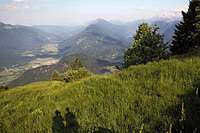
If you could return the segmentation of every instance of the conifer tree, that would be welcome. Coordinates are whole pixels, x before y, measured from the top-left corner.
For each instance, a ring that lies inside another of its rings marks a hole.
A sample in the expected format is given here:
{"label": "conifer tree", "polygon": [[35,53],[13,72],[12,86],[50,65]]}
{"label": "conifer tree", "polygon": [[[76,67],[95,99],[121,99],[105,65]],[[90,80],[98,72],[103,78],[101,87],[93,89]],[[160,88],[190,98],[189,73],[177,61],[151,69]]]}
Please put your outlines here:
{"label": "conifer tree", "polygon": [[164,43],[163,36],[159,33],[158,32],[159,28],[155,26],[150,26],[149,24],[145,23],[144,23],[140,25],[138,30],[134,38],[134,42],[131,48],[130,48],[125,52],[124,59],[124,65],[125,67],[129,67],[130,65],[145,64],[150,61],[156,61],[166,56],[166,49],[167,44]]}
{"label": "conifer tree", "polygon": [[170,48],[173,54],[183,54],[187,53],[190,49],[200,47],[200,0],[191,0],[190,3],[189,8],[187,12],[182,12],[183,18],[183,19],[180,23],[176,25],[176,29],[174,34],[172,44]]}

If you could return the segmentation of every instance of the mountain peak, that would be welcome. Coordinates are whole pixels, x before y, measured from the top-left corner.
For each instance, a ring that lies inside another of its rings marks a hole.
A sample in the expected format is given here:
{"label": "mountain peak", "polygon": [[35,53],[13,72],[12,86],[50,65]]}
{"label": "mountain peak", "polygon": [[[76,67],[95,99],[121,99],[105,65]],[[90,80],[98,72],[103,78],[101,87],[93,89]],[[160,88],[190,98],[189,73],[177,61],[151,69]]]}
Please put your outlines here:
{"label": "mountain peak", "polygon": [[108,21],[107,21],[103,19],[97,19],[95,20],[88,25],[85,30],[85,31],[89,32],[87,31],[95,31],[102,30],[100,31],[105,30],[106,30],[114,26],[113,25],[113,24]]}
{"label": "mountain peak", "polygon": [[100,18],[95,20],[90,24],[112,24],[110,22],[104,19]]}

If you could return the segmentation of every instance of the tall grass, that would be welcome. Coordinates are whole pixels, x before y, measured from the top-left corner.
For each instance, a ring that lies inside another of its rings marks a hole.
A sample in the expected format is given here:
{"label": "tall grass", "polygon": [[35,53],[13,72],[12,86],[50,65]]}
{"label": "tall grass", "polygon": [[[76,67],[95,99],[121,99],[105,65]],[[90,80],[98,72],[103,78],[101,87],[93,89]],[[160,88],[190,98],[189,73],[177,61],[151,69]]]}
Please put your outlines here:
{"label": "tall grass", "polygon": [[[10,90],[0,92],[0,132],[4,133],[5,132],[30,133],[35,132],[51,132],[52,120],[55,110],[61,111],[63,115],[67,106],[71,111],[75,113],[82,132],[87,131],[87,132],[96,127],[100,127],[112,130],[115,132],[125,133],[130,131],[139,132],[159,133],[169,131],[169,125],[175,125],[180,118],[182,101],[188,101],[188,96],[194,92],[194,94],[200,78],[200,58],[195,57],[180,61],[180,60],[173,59],[166,61],[155,62],[144,65],[133,66],[125,70],[109,75],[95,75],[76,82],[68,83],[55,81],[43,82],[39,82]],[[190,102],[185,102],[187,116],[192,116],[189,121],[192,128],[200,128],[199,113],[192,107]],[[192,113],[194,111],[197,113]]]}

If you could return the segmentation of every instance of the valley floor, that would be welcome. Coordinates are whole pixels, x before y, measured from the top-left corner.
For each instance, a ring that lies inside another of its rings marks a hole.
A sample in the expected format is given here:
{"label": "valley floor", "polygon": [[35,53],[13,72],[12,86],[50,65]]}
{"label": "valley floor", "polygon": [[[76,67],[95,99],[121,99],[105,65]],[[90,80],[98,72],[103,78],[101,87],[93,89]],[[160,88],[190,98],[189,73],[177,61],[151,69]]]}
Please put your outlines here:
{"label": "valley floor", "polygon": [[[21,54],[20,56],[30,57],[34,58],[33,59],[23,64],[16,64],[9,67],[6,67],[1,70],[0,71],[0,86],[6,85],[10,82],[16,79],[22,75],[22,74],[28,70],[36,68],[43,66],[55,64],[59,61],[59,58],[55,56],[59,55],[58,54],[58,44],[45,44],[41,49],[33,51],[27,51]],[[40,57],[37,57],[38,56]],[[42,57],[43,56],[45,57]]]}

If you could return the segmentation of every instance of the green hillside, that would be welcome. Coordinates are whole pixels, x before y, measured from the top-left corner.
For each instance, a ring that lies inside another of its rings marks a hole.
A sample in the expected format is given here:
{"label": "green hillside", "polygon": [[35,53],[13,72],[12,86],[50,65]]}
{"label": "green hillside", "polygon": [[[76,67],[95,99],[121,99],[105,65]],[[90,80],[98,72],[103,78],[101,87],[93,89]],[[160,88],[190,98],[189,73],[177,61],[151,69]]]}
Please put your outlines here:
{"label": "green hillside", "polygon": [[[63,116],[67,107],[74,113],[78,122],[81,132],[93,132],[98,129],[101,129],[105,131],[124,133],[131,131],[137,132],[142,131],[143,124],[144,126],[143,132],[152,133],[166,133],[169,129],[170,124],[177,129],[177,124],[183,115],[185,116],[186,126],[189,126],[188,132],[197,128],[200,132],[200,99],[195,94],[196,88],[200,86],[200,57],[191,57],[191,58],[179,60],[175,59],[150,63],[146,65],[133,66],[123,71],[108,75],[95,75],[77,82],[67,83],[54,81],[34,83],[21,87],[3,91],[0,92],[0,133],[11,133],[9,132],[26,133],[51,132],[53,124],[56,124],[52,120],[54,116],[54,111],[59,110]],[[182,108],[183,102],[185,106]]]}

